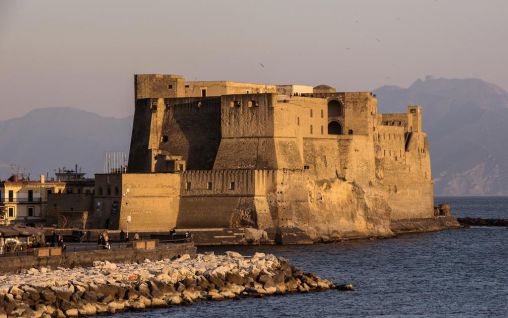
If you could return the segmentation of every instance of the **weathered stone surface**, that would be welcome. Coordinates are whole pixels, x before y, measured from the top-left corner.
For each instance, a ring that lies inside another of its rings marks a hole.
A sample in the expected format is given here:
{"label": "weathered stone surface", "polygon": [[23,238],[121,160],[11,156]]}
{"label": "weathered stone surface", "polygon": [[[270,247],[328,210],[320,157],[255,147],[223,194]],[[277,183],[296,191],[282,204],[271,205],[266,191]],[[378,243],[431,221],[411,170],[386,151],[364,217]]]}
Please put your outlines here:
{"label": "weathered stone surface", "polygon": [[[11,317],[66,317],[89,316],[107,313],[115,313],[129,309],[140,310],[146,308],[197,302],[202,299],[218,300],[231,299],[246,295],[262,296],[297,291],[305,292],[333,287],[331,283],[311,273],[305,273],[292,267],[284,260],[262,253],[257,253],[252,257],[243,257],[237,253],[230,252],[225,255],[199,255],[194,258],[184,256],[172,261],[166,260],[136,264],[117,264],[102,262],[96,262],[94,267],[69,269],[63,268],[41,271],[29,270],[22,274],[5,276],[0,276],[0,316],[2,312]],[[161,280],[161,274],[168,276],[169,280]],[[132,273],[136,273],[136,280],[131,280]]]}

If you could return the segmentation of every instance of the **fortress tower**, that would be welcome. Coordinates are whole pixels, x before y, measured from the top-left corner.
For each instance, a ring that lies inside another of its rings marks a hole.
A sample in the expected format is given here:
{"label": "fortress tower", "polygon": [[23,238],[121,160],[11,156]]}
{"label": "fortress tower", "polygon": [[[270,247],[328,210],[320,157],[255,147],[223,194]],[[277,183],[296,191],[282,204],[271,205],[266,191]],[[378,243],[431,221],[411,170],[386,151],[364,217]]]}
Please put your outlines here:
{"label": "fortress tower", "polygon": [[[214,228],[251,229],[264,233],[263,237],[282,242],[297,242],[373,236],[390,236],[395,231],[421,227],[422,222],[442,226],[434,216],[433,192],[427,136],[421,127],[421,107],[408,105],[408,113],[378,114],[377,99],[371,92],[337,92],[331,86],[321,85],[313,88],[301,85],[269,85],[220,81],[187,81],[179,75],[136,75],[136,102],[128,171],[116,181],[121,187],[139,190],[122,209],[118,221],[119,228],[125,226],[125,213],[137,213],[138,222],[130,225],[139,231],[159,231],[172,227],[210,229]],[[157,225],[147,221],[142,220],[147,217],[157,217]],[[134,208],[136,200],[144,202],[144,207]],[[147,201],[148,192],[152,195],[151,201]]]}

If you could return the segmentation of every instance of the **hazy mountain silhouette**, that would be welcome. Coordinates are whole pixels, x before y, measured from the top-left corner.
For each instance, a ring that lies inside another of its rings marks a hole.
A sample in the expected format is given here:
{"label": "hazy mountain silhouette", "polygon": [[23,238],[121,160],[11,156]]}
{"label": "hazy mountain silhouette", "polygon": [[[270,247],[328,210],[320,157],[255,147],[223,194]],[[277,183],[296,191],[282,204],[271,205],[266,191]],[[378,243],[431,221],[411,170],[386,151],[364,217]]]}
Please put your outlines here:
{"label": "hazy mountain silhouette", "polygon": [[419,104],[423,106],[423,125],[429,136],[432,166],[436,195],[497,195],[508,194],[508,93],[497,86],[478,79],[447,79],[427,77],[423,80],[418,80],[406,89],[393,86],[384,86],[375,91],[379,99],[380,112],[397,112],[406,110],[406,104]]}
{"label": "hazy mountain silhouette", "polygon": [[21,168],[25,168],[31,175],[32,179],[36,179],[41,174],[54,174],[54,170],[61,167],[73,168],[76,163],[90,176],[94,173],[103,171],[105,153],[111,151],[128,152],[132,125],[132,117],[120,119],[102,117],[96,114],[71,108],[47,108],[31,111],[23,117],[0,121],[0,176],[3,180],[10,175],[10,164],[15,164]]}
{"label": "hazy mountain silhouette", "polygon": [[[423,125],[429,136],[433,174],[435,181],[436,195],[493,195],[508,194],[508,93],[501,88],[478,79],[436,79],[428,77],[424,80],[418,80],[407,88],[384,86],[375,91],[379,99],[379,107],[381,112],[395,112],[406,111],[406,104],[419,104],[424,107],[423,118]],[[20,118],[0,121],[0,176],[5,179],[10,173],[9,164],[14,163],[27,169],[35,179],[39,174],[48,172],[52,175],[55,168],[64,166],[71,167],[76,163],[91,175],[96,172],[102,172],[105,152],[116,151],[128,152],[131,132],[132,117],[120,119],[103,117],[89,112],[68,108],[47,108],[33,111]]]}

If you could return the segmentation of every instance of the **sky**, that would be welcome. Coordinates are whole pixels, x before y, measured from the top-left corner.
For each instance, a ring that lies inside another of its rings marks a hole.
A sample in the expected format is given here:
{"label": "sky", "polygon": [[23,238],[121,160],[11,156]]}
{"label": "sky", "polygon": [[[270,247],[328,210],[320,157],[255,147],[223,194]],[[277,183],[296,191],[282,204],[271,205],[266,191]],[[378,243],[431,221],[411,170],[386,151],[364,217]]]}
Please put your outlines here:
{"label": "sky", "polygon": [[51,107],[74,107],[107,116],[124,117],[133,113],[133,75],[137,73],[170,73],[183,75],[190,80],[226,80],[266,83],[286,83],[313,85],[330,84],[340,91],[373,90],[383,85],[408,86],[417,79],[428,75],[451,78],[481,78],[508,90],[508,0],[479,0],[345,0],[341,1],[309,0],[258,0],[254,1],[226,0],[161,1],[101,0],[46,0],[0,0],[0,120],[21,116],[33,109]]}

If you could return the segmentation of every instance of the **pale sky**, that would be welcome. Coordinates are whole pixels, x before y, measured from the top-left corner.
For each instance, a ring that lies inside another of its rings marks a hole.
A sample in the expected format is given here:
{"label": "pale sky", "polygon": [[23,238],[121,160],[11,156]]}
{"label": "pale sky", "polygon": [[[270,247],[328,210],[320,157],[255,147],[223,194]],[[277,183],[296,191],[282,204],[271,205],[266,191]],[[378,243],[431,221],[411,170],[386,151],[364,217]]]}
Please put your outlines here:
{"label": "pale sky", "polygon": [[184,75],[188,79],[227,80],[269,83],[329,84],[340,90],[372,90],[382,85],[391,84],[406,87],[415,80],[430,74],[439,77],[460,78],[477,77],[508,89],[508,0],[351,0],[347,1],[287,0],[246,1],[236,0],[151,1],[105,0],[68,1],[22,1],[0,0],[0,120],[20,116],[35,108],[67,106],[86,110],[109,116],[122,117],[133,113],[133,73],[172,73]]}

